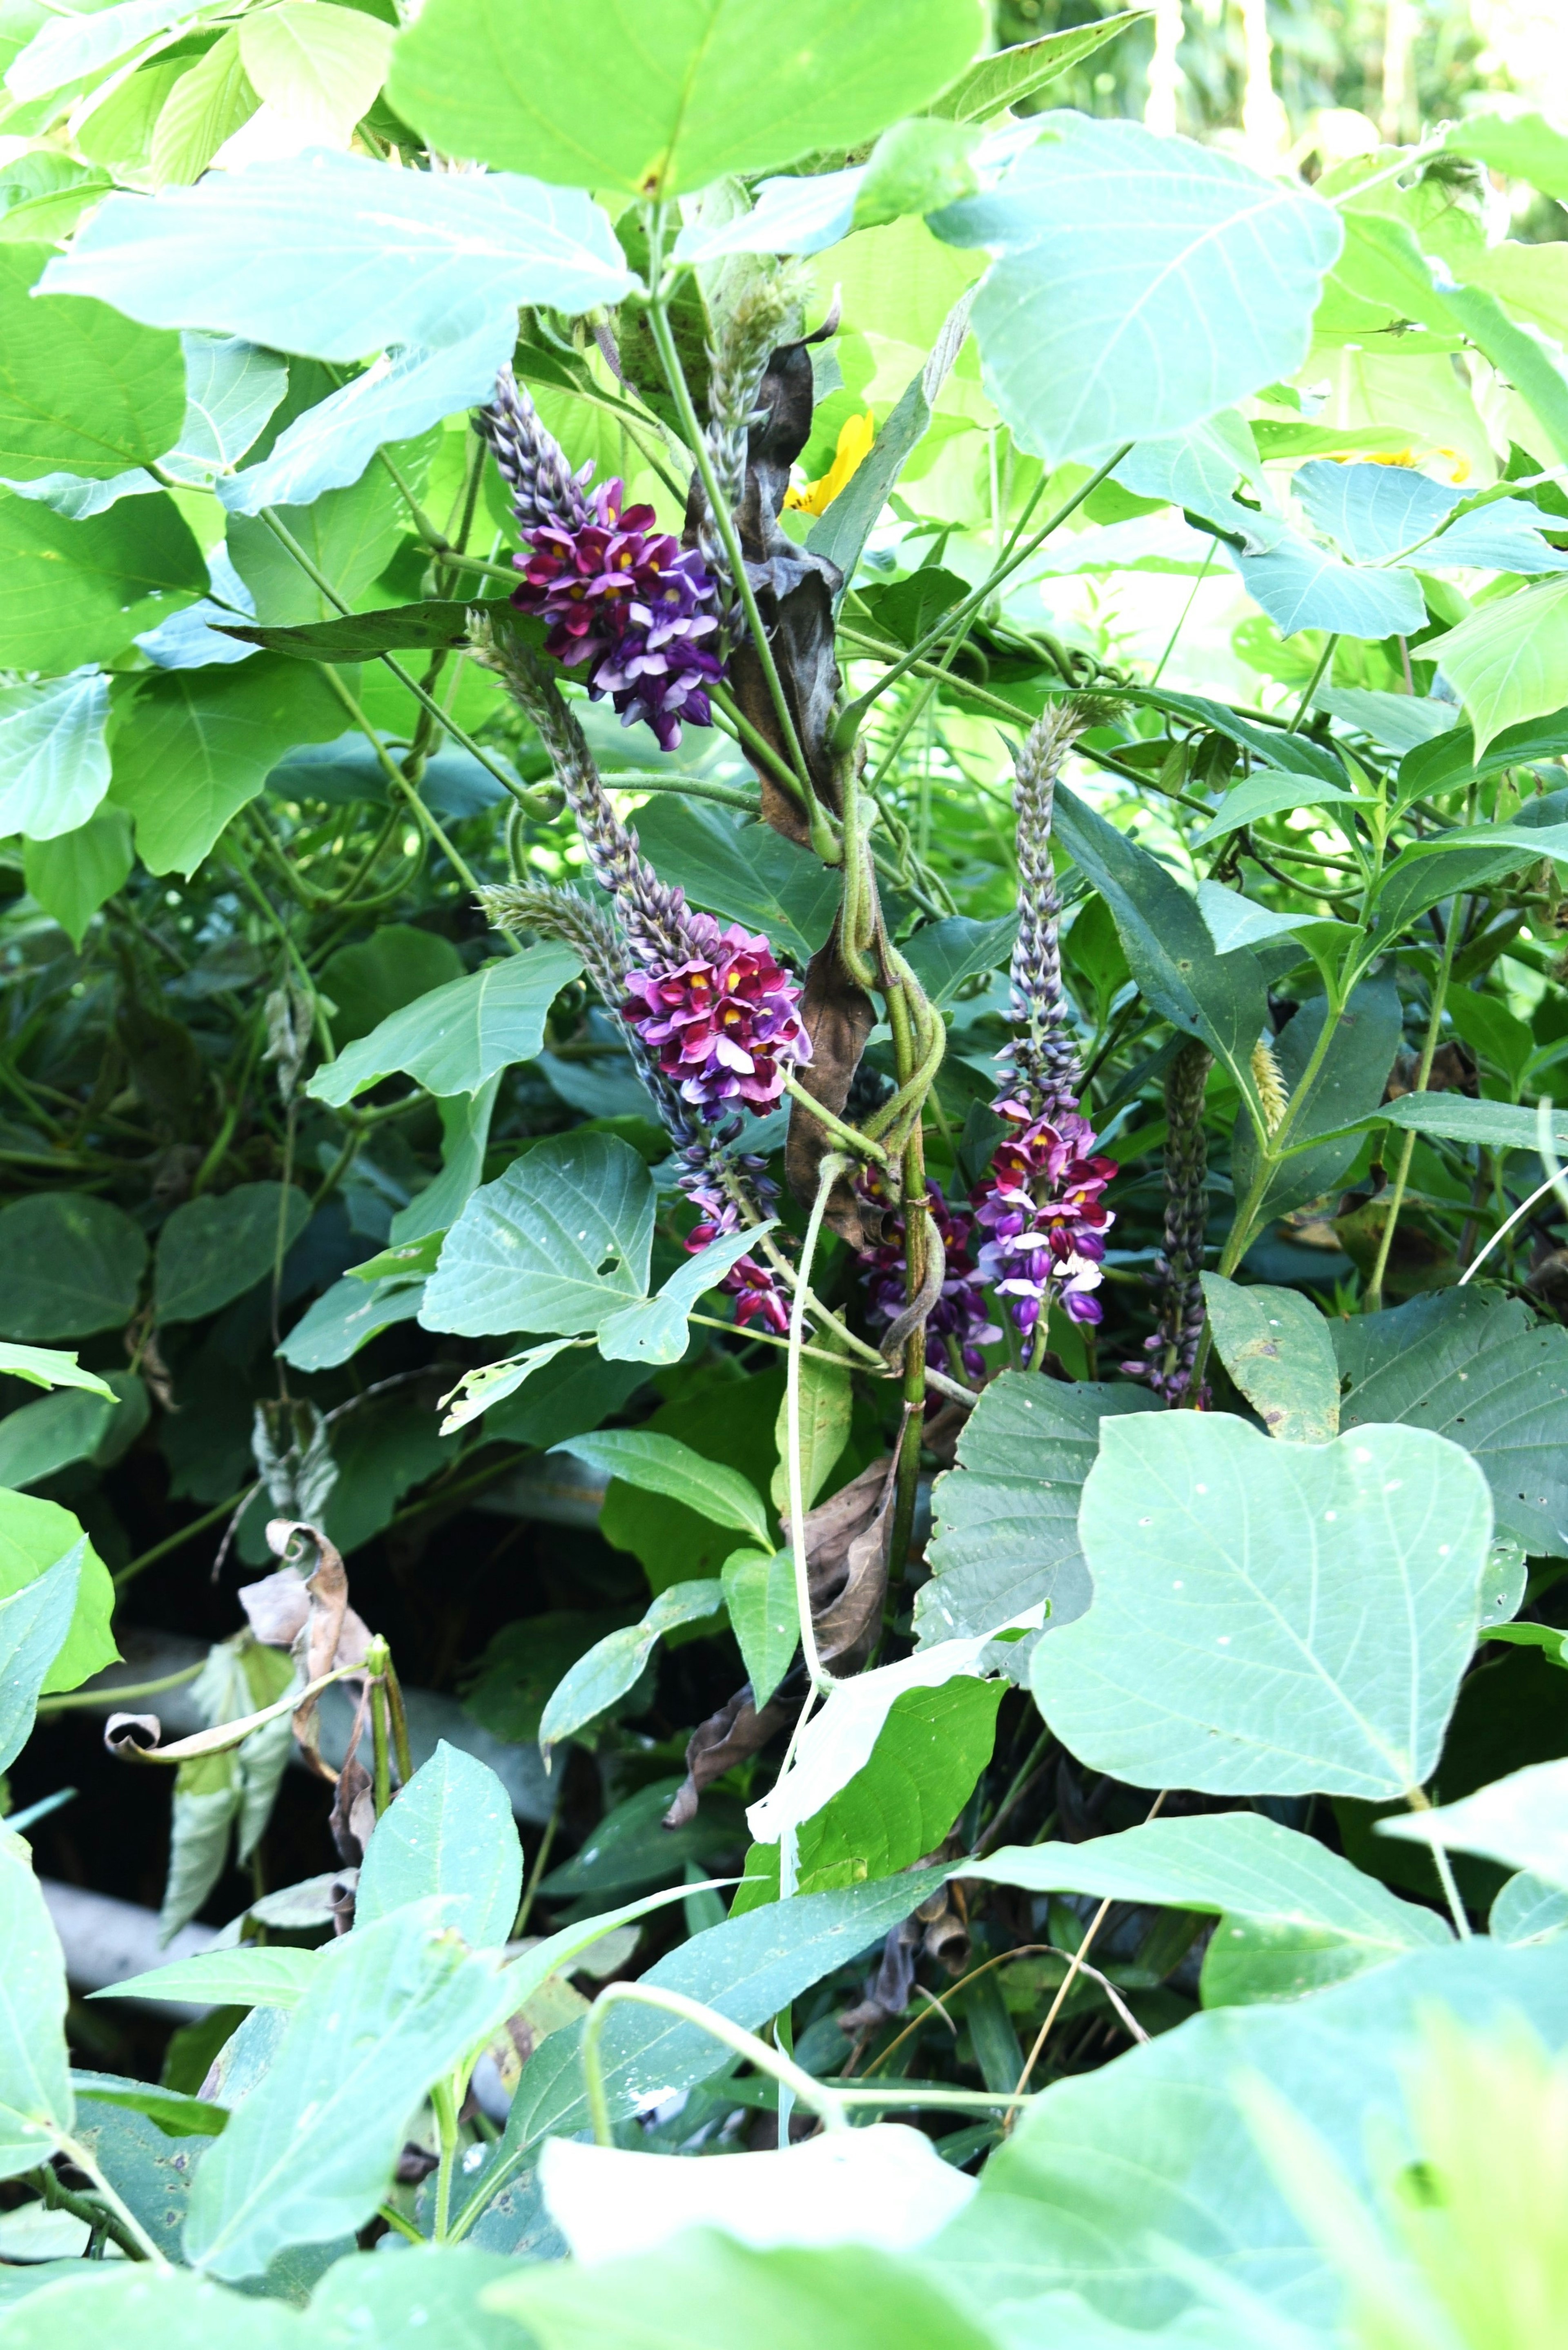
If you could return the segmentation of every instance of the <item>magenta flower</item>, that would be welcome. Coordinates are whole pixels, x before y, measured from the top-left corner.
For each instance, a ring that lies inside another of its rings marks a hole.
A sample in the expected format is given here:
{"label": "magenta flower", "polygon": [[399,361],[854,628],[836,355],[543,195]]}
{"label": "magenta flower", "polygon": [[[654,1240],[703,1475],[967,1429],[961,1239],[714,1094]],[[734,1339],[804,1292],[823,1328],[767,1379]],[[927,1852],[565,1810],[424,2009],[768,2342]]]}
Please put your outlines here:
{"label": "magenta flower", "polygon": [[[926,1323],[928,1336],[952,1342],[966,1369],[979,1378],[986,1368],[981,1348],[1002,1336],[1001,1328],[991,1322],[983,1295],[986,1278],[972,1255],[974,1220],[966,1208],[950,1206],[934,1180],[929,1186],[928,1207],[945,1248],[945,1272],[941,1292]],[[874,1326],[890,1325],[905,1309],[907,1263],[903,1246],[900,1219],[899,1237],[868,1253],[862,1259],[868,1293],[868,1311]],[[861,1186],[873,1197],[880,1188],[872,1170]]]}
{"label": "magenta flower", "polygon": [[529,551],[514,558],[524,577],[514,604],[550,623],[545,650],[566,666],[587,665],[590,697],[611,697],[626,725],[644,719],[667,751],[679,743],[682,720],[704,726],[712,723],[707,687],[722,676],[722,662],[706,639],[717,635],[712,584],[697,553],[682,551],[674,536],[654,530],[655,509],[642,504],[621,510],[625,485],[617,478],[594,490],[582,511],[535,523],[529,531]]}
{"label": "magenta flower", "polygon": [[675,1083],[684,1099],[710,1116],[732,1105],[761,1113],[781,1097],[786,1071],[811,1057],[811,1043],[799,1015],[799,988],[775,958],[764,935],[749,936],[738,923],[722,931],[712,916],[687,916],[691,951],[684,962],[629,972],[621,1016],[652,1052],[662,1074]]}
{"label": "magenta flower", "polygon": [[978,1254],[981,1273],[1008,1302],[1014,1324],[1023,1335],[1033,1334],[1049,1297],[1054,1295],[1073,1320],[1096,1325],[1103,1314],[1094,1292],[1101,1283],[1106,1232],[1115,1219],[1101,1196],[1116,1170],[1114,1160],[1092,1155],[1096,1138],[1087,1121],[1075,1111],[1032,1118],[1026,1104],[1011,1098],[994,1106],[1017,1129],[999,1142],[988,1178],[972,1194],[975,1222],[991,1234]]}

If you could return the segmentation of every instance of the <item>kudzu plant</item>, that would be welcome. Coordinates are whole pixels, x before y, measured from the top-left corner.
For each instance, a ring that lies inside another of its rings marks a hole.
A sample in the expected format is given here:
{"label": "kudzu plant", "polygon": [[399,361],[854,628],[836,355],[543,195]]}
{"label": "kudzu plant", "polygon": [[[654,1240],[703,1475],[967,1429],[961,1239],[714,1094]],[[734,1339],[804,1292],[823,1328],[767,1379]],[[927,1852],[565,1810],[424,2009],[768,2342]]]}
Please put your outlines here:
{"label": "kudzu plant", "polygon": [[[1052,98],[1137,12],[988,54],[978,0],[851,5],[295,0],[59,13],[26,0],[8,34],[0,277],[0,865],[5,876],[0,1449],[0,2324],[14,2343],[540,2345],[542,2350],[1182,2344],[1546,2350],[1568,2323],[1562,2231],[1568,1853],[1568,1422],[1561,875],[1568,864],[1568,316],[1552,244],[1500,235],[1501,190],[1568,191],[1568,140],[1539,117],[1481,112],[1303,182]],[[67,1887],[129,1815],[169,1846],[158,1934],[198,1945],[86,2001]],[[141,2001],[194,2011],[163,2055]]]}

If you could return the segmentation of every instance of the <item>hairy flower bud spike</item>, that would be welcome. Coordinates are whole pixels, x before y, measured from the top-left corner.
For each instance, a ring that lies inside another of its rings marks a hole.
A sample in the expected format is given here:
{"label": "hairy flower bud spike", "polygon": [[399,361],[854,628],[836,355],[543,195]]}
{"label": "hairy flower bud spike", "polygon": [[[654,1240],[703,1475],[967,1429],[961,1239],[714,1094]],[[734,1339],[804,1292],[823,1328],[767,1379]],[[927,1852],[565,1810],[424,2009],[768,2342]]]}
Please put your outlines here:
{"label": "hairy flower bud spike", "polygon": [[1062,982],[1058,931],[1060,909],[1051,853],[1054,788],[1062,767],[1077,737],[1107,715],[1106,707],[1091,697],[1075,697],[1054,702],[1036,721],[1016,759],[1015,805],[1020,927],[1012,959],[1012,1021],[1020,1032],[1004,1052],[1013,1074],[1010,1091],[1039,1117],[1075,1109],[1083,1086],[1078,1056],[1070,1031],[1070,1010]]}
{"label": "hairy flower bud spike", "polygon": [[559,939],[577,954],[590,981],[606,1003],[613,1007],[625,993],[626,947],[609,917],[569,889],[541,882],[496,885],[479,889],[477,900],[493,927],[512,933],[525,932]]}
{"label": "hairy flower bud spike", "polygon": [[1254,1045],[1251,1057],[1251,1072],[1257,1089],[1268,1132],[1272,1135],[1281,1125],[1289,1105],[1289,1093],[1272,1038],[1262,1038]]}
{"label": "hairy flower bud spike", "polygon": [[1168,1130],[1164,1157],[1166,1200],[1163,1247],[1153,1275],[1162,1300],[1158,1327],[1145,1343],[1146,1361],[1123,1364],[1125,1374],[1145,1380],[1172,1408],[1189,1399],[1206,1315],[1201,1281],[1208,1217],[1207,1149],[1203,1123],[1204,1092],[1214,1056],[1202,1042],[1189,1038],[1176,1054],[1166,1078],[1165,1097]]}
{"label": "hairy flower bud spike", "polygon": [[518,384],[509,364],[498,375],[494,402],[476,414],[476,428],[490,447],[514,497],[514,511],[524,534],[546,525],[568,529],[579,527],[589,519],[590,508],[585,487],[592,467],[574,475],[557,442],[545,427],[526,390]]}
{"label": "hairy flower bud spike", "polygon": [[[753,276],[723,317],[710,349],[709,421],[706,438],[716,485],[732,515],[739,511],[744,494],[750,429],[767,363],[776,346],[798,334],[813,276],[801,264],[754,263]],[[718,584],[721,616],[726,628],[733,629],[739,606],[726,551],[712,515],[703,509],[697,535],[702,561]]]}

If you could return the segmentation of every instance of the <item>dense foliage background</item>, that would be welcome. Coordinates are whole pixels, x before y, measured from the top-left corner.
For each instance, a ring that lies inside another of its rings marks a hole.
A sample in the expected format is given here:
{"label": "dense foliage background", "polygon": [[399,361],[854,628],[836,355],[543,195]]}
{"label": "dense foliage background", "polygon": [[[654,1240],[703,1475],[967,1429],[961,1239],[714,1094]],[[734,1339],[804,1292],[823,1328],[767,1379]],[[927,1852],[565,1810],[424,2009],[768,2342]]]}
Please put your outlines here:
{"label": "dense foliage background", "polygon": [[[298,0],[71,12],[16,0],[0,20],[0,2330],[441,2345],[797,2343],[1543,2345],[1562,2339],[1568,1508],[1562,874],[1568,868],[1568,135],[1548,120],[1568,54],[1549,7],[1207,0],[1106,17],[1086,0],[806,6]],[[618,522],[639,592],[695,577],[644,671],[609,621],[586,662],[557,566]],[[711,971],[734,972],[754,1062],[667,1044]]]}

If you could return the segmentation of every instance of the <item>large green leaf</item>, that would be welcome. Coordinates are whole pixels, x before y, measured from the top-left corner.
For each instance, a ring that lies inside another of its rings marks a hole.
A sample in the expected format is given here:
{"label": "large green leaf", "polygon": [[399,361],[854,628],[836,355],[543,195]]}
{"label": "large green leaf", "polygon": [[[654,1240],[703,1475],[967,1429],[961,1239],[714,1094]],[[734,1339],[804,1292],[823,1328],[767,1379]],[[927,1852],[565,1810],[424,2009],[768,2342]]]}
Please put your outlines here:
{"label": "large green leaf", "polygon": [[[992,2350],[995,2337],[932,2283],[917,2264],[858,2242],[818,2250],[754,2247],[723,2230],[693,2226],[669,2243],[631,2257],[577,2264],[539,2264],[489,2290],[486,2302],[518,2322],[519,2335],[545,2350],[732,2350],[742,2341],[749,2350],[798,2350],[807,2342],[819,2350]],[[844,2181],[845,2196],[857,2197],[858,2163]]]}
{"label": "large green leaf", "polygon": [[[966,1874],[1039,1893],[1061,1891],[1120,1901],[1147,1902],[1226,1917],[1210,1950],[1235,1977],[1234,1956],[1226,1947],[1233,1920],[1273,1929],[1267,1939],[1241,1934],[1255,1969],[1260,1947],[1269,1950],[1271,1981],[1263,1995],[1291,1996],[1452,1938],[1449,1929],[1435,1912],[1398,1898],[1319,1842],[1253,1812],[1242,1811],[1205,1817],[1158,1819],[1132,1829],[1075,1845],[1054,1843],[1002,1849],[966,1867]],[[1231,2004],[1205,1981],[1205,2004]]]}
{"label": "large green leaf", "polygon": [[70,1462],[91,1457],[107,1433],[118,1404],[111,1391],[108,1397],[78,1390],[59,1392],[8,1413],[0,1422],[0,1487],[25,1488],[39,1482]]}
{"label": "large green leaf", "polygon": [[299,2316],[283,2302],[215,2292],[210,2282],[177,2267],[155,2272],[148,2263],[114,2261],[53,2265],[33,2292],[5,2313],[7,2334],[18,2350],[57,2350],[62,2324],[101,2334],[119,2350],[201,2350],[219,2324],[225,2350],[301,2350]]}
{"label": "large green leaf", "polygon": [[110,769],[105,731],[109,714],[109,681],[98,669],[86,669],[68,677],[40,683],[0,689],[0,836],[20,833],[40,842],[73,833],[89,818],[109,787]]}
{"label": "large green leaf", "polygon": [[[1539,1110],[1514,1103],[1469,1098],[1459,1094],[1419,1092],[1398,1097],[1380,1106],[1378,1118],[1405,1130],[1504,1152],[1518,1149],[1534,1151],[1540,1147]],[[1549,1119],[1549,1136],[1554,1150],[1568,1153],[1568,1118],[1558,1112]]]}
{"label": "large green leaf", "polygon": [[642,1159],[620,1139],[589,1132],[549,1139],[514,1163],[499,1180],[477,1190],[447,1236],[436,1271],[427,1284],[420,1318],[422,1327],[477,1336],[522,1330],[577,1334],[596,1329],[613,1313],[646,1295],[655,1205],[653,1185]]}
{"label": "large green leaf", "polygon": [[25,847],[25,879],[29,893],[79,949],[95,912],[126,882],[134,864],[131,824],[122,810],[100,805],[83,827],[57,840],[27,840]]}
{"label": "large green leaf", "polygon": [[205,591],[210,583],[197,543],[172,499],[165,495],[130,499],[81,521],[69,520],[43,505],[7,493],[0,497],[0,664],[19,671],[60,675],[89,663],[111,661],[130,649],[136,638]]}
{"label": "large green leaf", "polygon": [[110,799],[133,817],[139,853],[151,872],[193,874],[234,815],[259,794],[269,770],[296,743],[331,741],[346,728],[343,707],[318,675],[280,657],[262,657],[237,666],[161,674],[140,690],[113,742]]}
{"label": "large green leaf", "polygon": [[1472,728],[1478,756],[1504,730],[1560,708],[1563,678],[1568,669],[1568,580],[1553,579],[1537,588],[1486,603],[1445,634],[1428,640],[1426,647],[1457,691]]}
{"label": "large green leaf", "polygon": [[476,1759],[442,1741],[376,1825],[364,1856],[356,1899],[356,1930],[418,1900],[439,1897],[444,1901],[441,1916],[472,1950],[497,1948],[510,1938],[522,1890],[522,1855],[507,1792],[494,1773]]}
{"label": "large green leaf", "polygon": [[[636,1684],[659,1638],[672,1628],[712,1618],[725,1604],[719,1581],[701,1579],[670,1585],[656,1597],[638,1624],[618,1628],[599,1641],[573,1664],[545,1705],[537,1735],[545,1752],[597,1719]],[[576,1447],[581,1451],[586,1440],[579,1438]]]}
{"label": "large green leaf", "polygon": [[587,1464],[639,1489],[663,1495],[712,1522],[750,1534],[760,1543],[770,1540],[765,1505],[751,1482],[734,1470],[711,1461],[673,1437],[640,1430],[607,1431],[571,1440],[567,1449]]}
{"label": "large green leaf", "polygon": [[1268,1287],[1243,1287],[1216,1274],[1203,1274],[1202,1286],[1216,1347],[1232,1378],[1274,1437],[1311,1444],[1333,1440],[1339,1429],[1339,1374],[1328,1324],[1321,1312],[1298,1292]]}
{"label": "large green leaf", "polygon": [[521,2350],[515,2322],[482,2304],[482,2295],[515,2272],[514,2264],[469,2248],[430,2245],[410,2249],[396,2261],[358,2254],[335,2263],[310,2296],[311,2350],[348,2350],[348,2345],[373,2342],[379,2350]]}
{"label": "large green leaf", "polygon": [[1001,255],[977,296],[972,316],[992,396],[1021,443],[1053,461],[1103,458],[1123,442],[1178,432],[1272,380],[1291,376],[1305,357],[1321,278],[1339,253],[1343,234],[1337,214],[1302,190],[1267,180],[1220,151],[1152,135],[1140,126],[1056,112],[1043,118],[1044,140],[1022,158],[996,189],[933,216],[939,234],[958,245],[987,247]]}
{"label": "large green leaf", "polygon": [[219,1310],[263,1279],[302,1232],[310,1216],[309,1198],[296,1187],[258,1181],[239,1185],[220,1195],[204,1194],[176,1208],[159,1236],[155,1271],[155,1316],[162,1326],[196,1320]]}
{"label": "large green leaf", "polygon": [[1046,1721],[1082,1762],[1140,1786],[1188,1786],[1216,1794],[1333,1793],[1377,1799],[1403,1794],[1430,1774],[1476,1634],[1480,1579],[1491,1537],[1491,1500],[1475,1463],[1456,1446],[1412,1429],[1366,1426],[1325,1445],[1282,1444],[1229,1417],[1170,1413],[1108,1423],[1084,1492],[1079,1528],[1096,1593],[1089,1613],[1038,1644],[1032,1660],[1033,1689]]}
{"label": "large green leaf", "polygon": [[282,1359],[306,1373],[337,1367],[384,1330],[418,1315],[423,1300],[423,1283],[389,1279],[369,1284],[346,1275],[316,1299],[276,1349]]}
{"label": "large green leaf", "polygon": [[930,999],[940,1006],[951,1003],[964,981],[1006,965],[1017,933],[1017,918],[1006,915],[987,922],[956,915],[919,930],[906,942],[901,950]]}
{"label": "large green leaf", "polygon": [[56,471],[100,480],[152,462],[171,448],[179,435],[185,411],[185,366],[177,336],[140,327],[101,301],[34,296],[31,290],[48,256],[44,245],[0,244],[0,478],[31,481]]}
{"label": "large green leaf", "polygon": [[0,1773],[7,1769],[30,1735],[43,1683],[67,1635],[78,1601],[86,1537],[41,1575],[0,1596]]}
{"label": "large green leaf", "polygon": [[0,1825],[0,1942],[5,1952],[0,1973],[0,2175],[11,2177],[47,2158],[58,2130],[68,2130],[75,2113],[64,2031],[67,1994],[63,1952],[33,1872],[31,1852],[24,1840]]}
{"label": "large green leaf", "polygon": [[702,1294],[717,1286],[732,1267],[750,1253],[763,1235],[773,1230],[776,1220],[771,1219],[760,1225],[745,1227],[712,1242],[678,1266],[653,1298],[618,1311],[605,1321],[598,1333],[599,1350],[607,1360],[643,1362],[651,1366],[680,1362],[690,1344],[690,1316]]}
{"label": "large green leaf", "polygon": [[[960,72],[981,45],[984,25],[973,0],[905,0],[895,40],[874,0],[803,0],[784,16],[762,0],[663,0],[656,28],[626,0],[605,0],[591,13],[564,15],[545,0],[432,0],[429,10],[396,44],[389,86],[390,101],[433,145],[554,182],[667,198],[731,174],[756,172],[814,151],[854,146],[930,99]],[[617,78],[614,103],[604,102],[608,60]]]}
{"label": "large green leaf", "polygon": [[[94,2094],[90,2085],[103,2076],[78,2074],[72,2076],[78,2101],[74,2140],[83,2147],[123,2202],[170,2261],[178,2261],[192,2176],[205,2149],[202,2135],[169,2135],[147,2112]],[[226,2117],[222,2107],[199,2108],[221,2128]],[[198,2106],[197,2099],[181,2100],[185,2106]]]}
{"label": "large green leaf", "polygon": [[365,2223],[387,2191],[412,2111],[431,2086],[499,2022],[495,1972],[417,1912],[400,1911],[347,1937],[328,1951],[265,2076],[247,2095],[196,2173],[185,2233],[186,2258],[213,2275],[233,2281],[259,2276],[285,2246],[330,2241]]}
{"label": "large green leaf", "polygon": [[1262,970],[1250,951],[1219,954],[1196,902],[1156,858],[1058,785],[1054,829],[1080,868],[1110,905],[1134,978],[1151,1006],[1178,1026],[1208,1041],[1247,1096],[1255,1096],[1250,1056],[1267,1020],[1266,993]]}
{"label": "large green leaf", "polygon": [[44,276],[47,292],[97,295],[143,323],[223,330],[265,346],[325,359],[358,359],[392,343],[441,348],[464,340],[506,299],[572,310],[618,301],[632,286],[606,215],[583,194],[514,178],[392,171],[379,161],[317,150],[304,159],[254,162],[242,176],[215,172],[192,188],[165,188],[158,197],[111,196]]}
{"label": "large green leaf", "polygon": [[1069,1623],[1088,1607],[1092,1591],[1078,1537],[1078,1512],[1083,1485],[1095,1460],[1106,1416],[1155,1410],[1158,1401],[1137,1385],[1067,1384],[1008,1370],[988,1385],[959,1437],[956,1469],[939,1479],[933,1492],[934,1535],[927,1552],[933,1576],[917,1593],[915,1620],[921,1645],[994,1629],[1044,1598],[1049,1604],[1048,1626]]}
{"label": "large green leaf", "polygon": [[474,1095],[497,1071],[534,1058],[542,1047],[545,1020],[556,997],[581,971],[579,960],[567,947],[548,941],[483,965],[478,971],[416,999],[317,1071],[306,1090],[315,1097],[340,1107],[392,1072],[403,1072],[436,1096]]}
{"label": "large green leaf", "polygon": [[1497,1533],[1536,1556],[1568,1555],[1568,1333],[1553,1322],[1536,1326],[1525,1303],[1488,1289],[1467,1285],[1420,1297],[1393,1310],[1330,1324],[1340,1372],[1349,1382],[1340,1412],[1342,1429],[1396,1422],[1434,1430],[1471,1453],[1491,1487]]}
{"label": "large green leaf", "polygon": [[837,905],[838,876],[808,853],[762,823],[739,826],[729,813],[713,806],[663,795],[637,813],[636,823],[640,844],[663,878],[683,888],[691,903],[766,932],[775,946],[805,963],[827,938]]}
{"label": "large green leaf", "polygon": [[1483,1856],[1517,1869],[1524,1869],[1559,1887],[1568,1887],[1568,1762],[1559,1761],[1532,1764],[1457,1801],[1407,1818],[1390,1817],[1378,1823],[1379,1833]]}
{"label": "large green leaf", "polygon": [[1376,2143],[1404,2113],[1403,2075],[1431,2004],[1446,2006],[1474,2029],[1495,2028],[1521,2011],[1553,2051],[1568,2041],[1568,1986],[1558,1950],[1506,1950],[1480,1939],[1463,1946],[1414,1953],[1294,2006],[1227,2007],[1191,2021],[1095,2072],[1048,2087],[987,2165],[973,2202],[921,2255],[965,2302],[1014,2338],[1011,2311],[1052,2289],[1076,2287],[1105,2317],[1151,2333],[1191,2305],[1196,2287],[1181,2275],[1175,2254],[1195,2255],[1330,2339],[1340,2316],[1343,2291],[1259,2153],[1237,2090],[1242,2078],[1262,2075],[1331,2148],[1367,2199]]}
{"label": "large green leaf", "polygon": [[[85,1539],[78,1518],[55,1502],[0,1490],[0,1599],[33,1586],[69,1555],[74,1556]],[[89,1542],[82,1552],[75,1603],[62,1643],[57,1643],[41,1685],[45,1694],[68,1690],[119,1659],[110,1627],[115,1596],[109,1573]]]}
{"label": "large green leaf", "polygon": [[739,1645],[757,1710],[763,1708],[774,1693],[793,1660],[799,1643],[799,1620],[792,1551],[784,1548],[773,1553],[747,1549],[732,1553],[724,1564],[720,1579],[731,1626]]}
{"label": "large green leaf", "polygon": [[8,1337],[26,1341],[82,1337],[125,1323],[134,1311],[148,1250],[141,1232],[122,1211],[93,1196],[59,1193],[18,1199],[0,1211],[0,1256],[7,1269],[0,1303],[0,1327]]}
{"label": "large green leaf", "polygon": [[280,0],[280,5],[243,21],[239,36],[244,68],[259,97],[322,146],[346,147],[359,119],[372,106],[384,78],[392,36],[389,27],[374,18],[337,7],[318,8],[301,0]]}
{"label": "large green leaf", "polygon": [[[702,2002],[747,2029],[757,2030],[809,1987],[872,1947],[944,1881],[942,1869],[912,1871],[878,1884],[805,1896],[728,1920],[690,1939],[648,1970],[641,1980]],[[729,2058],[722,2046],[690,2022],[657,2011],[622,2007],[610,2015],[601,2043],[609,2109],[618,2116],[641,2107],[656,2089],[661,2096],[678,2093],[723,2068]],[[580,2031],[562,2031],[548,2037],[525,2067],[502,2139],[489,2158],[465,2183],[467,2199],[483,2201],[547,2134],[571,2135],[588,2125],[579,2058]]]}
{"label": "large green leaf", "polygon": [[321,967],[321,985],[337,1007],[331,1022],[340,1055],[346,1044],[364,1038],[396,1012],[464,975],[464,966],[450,939],[406,922],[381,925],[370,938],[334,951]]}

